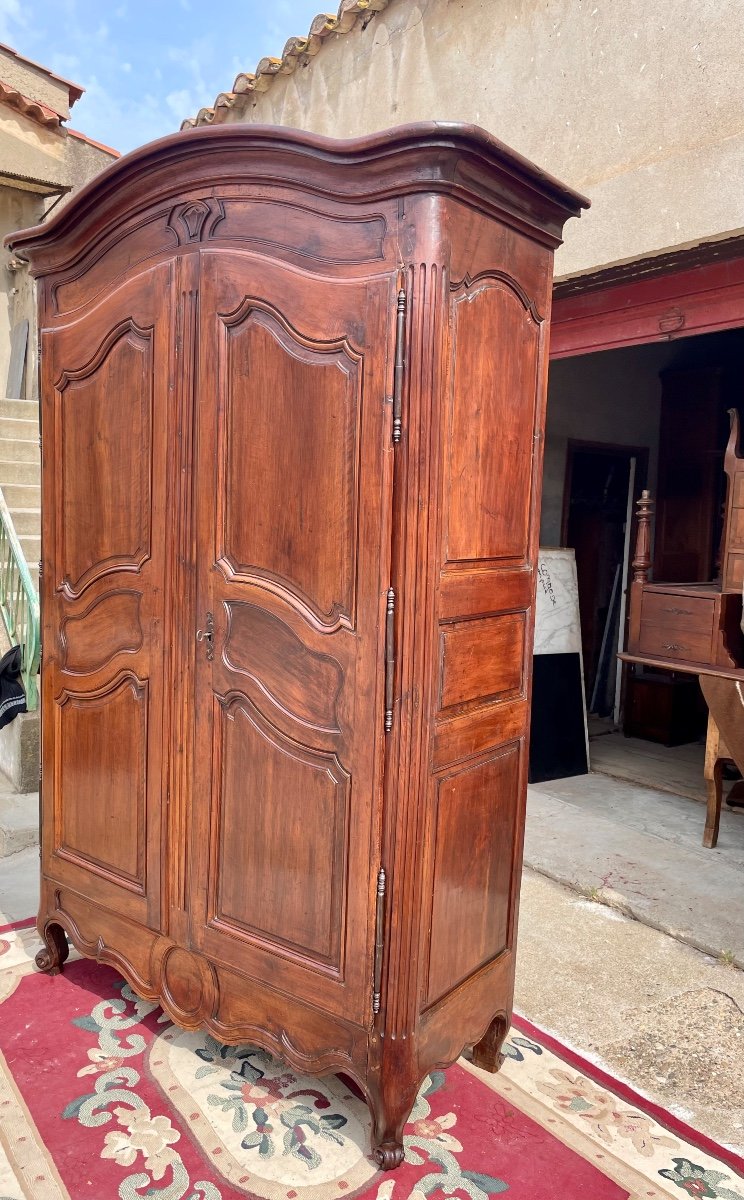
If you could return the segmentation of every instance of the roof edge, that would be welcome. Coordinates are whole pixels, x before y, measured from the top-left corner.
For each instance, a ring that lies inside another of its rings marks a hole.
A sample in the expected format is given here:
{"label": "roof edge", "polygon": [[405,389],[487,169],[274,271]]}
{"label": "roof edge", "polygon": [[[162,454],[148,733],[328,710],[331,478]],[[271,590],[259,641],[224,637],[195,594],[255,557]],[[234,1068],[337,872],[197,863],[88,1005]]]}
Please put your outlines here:
{"label": "roof edge", "polygon": [[65,129],[67,134],[87,144],[112,156],[115,160],[119,160],[122,156],[120,151],[96,140],[79,131],[66,126]]}
{"label": "roof edge", "polygon": [[47,67],[22,54],[14,48],[4,43],[0,43],[0,49],[12,55],[21,61],[67,87],[70,98],[70,108],[83,95],[85,88],[56,73]]}
{"label": "roof edge", "polygon": [[221,92],[210,107],[202,107],[195,117],[186,118],[180,125],[182,131],[206,125],[221,124],[242,96],[267,91],[278,75],[293,73],[297,66],[306,64],[307,60],[315,56],[329,37],[350,32],[361,20],[364,24],[387,7],[393,0],[341,0],[336,15],[320,13],[313,19],[306,37],[291,37],[286,43],[281,57],[262,57],[252,73],[244,72],[239,73],[230,92]]}

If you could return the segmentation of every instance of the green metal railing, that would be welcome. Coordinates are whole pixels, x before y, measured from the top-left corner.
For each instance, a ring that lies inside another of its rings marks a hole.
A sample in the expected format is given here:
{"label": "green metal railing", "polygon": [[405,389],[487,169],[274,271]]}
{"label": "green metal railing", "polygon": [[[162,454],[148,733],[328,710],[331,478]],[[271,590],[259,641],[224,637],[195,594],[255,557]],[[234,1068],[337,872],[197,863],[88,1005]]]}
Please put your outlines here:
{"label": "green metal railing", "polygon": [[30,712],[38,707],[38,677],[40,661],[40,619],[38,594],[31,578],[26,560],[5,500],[0,491],[0,611],[11,645],[20,644],[22,654],[22,677],[26,695],[27,708]]}

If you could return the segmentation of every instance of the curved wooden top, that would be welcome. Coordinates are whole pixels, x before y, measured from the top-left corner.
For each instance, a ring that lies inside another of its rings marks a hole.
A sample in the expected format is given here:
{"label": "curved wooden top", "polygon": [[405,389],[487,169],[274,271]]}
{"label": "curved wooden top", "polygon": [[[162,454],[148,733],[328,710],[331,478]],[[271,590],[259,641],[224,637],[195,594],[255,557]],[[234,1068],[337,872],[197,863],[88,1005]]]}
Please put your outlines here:
{"label": "curved wooden top", "polygon": [[37,276],[56,268],[82,245],[109,229],[121,216],[192,188],[237,185],[249,183],[287,187],[354,202],[366,202],[419,192],[447,193],[511,221],[542,242],[559,245],[564,222],[590,204],[587,199],[541,170],[476,125],[432,122],[402,126],[345,142],[285,127],[240,124],[206,127],[177,133],[143,146],[113,163],[84,188],[48,223],[8,235],[5,246],[28,261]]}

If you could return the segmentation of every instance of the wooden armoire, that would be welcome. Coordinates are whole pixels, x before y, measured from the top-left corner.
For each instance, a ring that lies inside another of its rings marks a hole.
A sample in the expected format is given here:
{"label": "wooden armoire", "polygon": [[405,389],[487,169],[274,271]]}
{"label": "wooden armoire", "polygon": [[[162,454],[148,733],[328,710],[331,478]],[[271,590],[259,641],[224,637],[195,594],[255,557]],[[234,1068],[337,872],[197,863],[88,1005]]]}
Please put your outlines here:
{"label": "wooden armoire", "polygon": [[373,1153],[384,1169],[401,1163],[403,1129],[423,1077],[474,1043],[477,1063],[495,1071],[510,1013],[526,780],[531,650],[553,253],[565,220],[587,202],[474,127],[429,123],[342,143],[286,129],[232,125],[179,134],[135,151],[100,175],[45,226],[12,236],[12,250],[28,259],[39,288],[43,504],[42,836],[41,969],[59,971],[69,946],[112,965],[183,1027],[203,1027],[223,1043],[253,1042],[308,1073],[346,1072],[364,1089],[373,1114]]}

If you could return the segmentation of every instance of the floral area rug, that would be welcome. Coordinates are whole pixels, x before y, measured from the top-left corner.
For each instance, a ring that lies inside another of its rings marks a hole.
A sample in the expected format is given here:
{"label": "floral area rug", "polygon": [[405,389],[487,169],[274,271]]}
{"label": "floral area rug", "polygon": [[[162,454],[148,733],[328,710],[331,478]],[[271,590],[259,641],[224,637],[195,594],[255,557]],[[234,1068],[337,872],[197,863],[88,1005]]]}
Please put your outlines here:
{"label": "floral area rug", "polygon": [[396,1173],[382,1174],[368,1156],[370,1124],[366,1104],[346,1079],[301,1077],[253,1046],[224,1047],[205,1034],[186,1033],[168,1021],[157,1007],[138,998],[112,969],[77,959],[54,979],[36,973],[32,958],[38,943],[33,929],[0,929],[0,1200],[235,1200],[253,1196],[272,1200],[328,1200],[339,1196],[381,1200],[506,1197],[512,1200],[647,1200],[692,1197],[744,1200],[743,1161],[662,1112],[523,1021],[515,1022],[506,1045],[507,1061],[499,1074],[491,1077],[463,1061],[425,1081],[405,1133],[406,1163]]}

